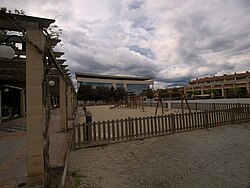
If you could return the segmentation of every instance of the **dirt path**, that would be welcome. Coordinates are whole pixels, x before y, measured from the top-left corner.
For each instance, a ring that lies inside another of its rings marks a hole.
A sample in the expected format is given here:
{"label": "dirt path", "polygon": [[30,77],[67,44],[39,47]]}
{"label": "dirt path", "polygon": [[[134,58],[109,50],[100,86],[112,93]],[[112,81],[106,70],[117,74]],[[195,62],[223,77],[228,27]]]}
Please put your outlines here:
{"label": "dirt path", "polygon": [[220,127],[212,128],[208,130],[200,130],[152,138],[141,141],[126,142],[99,147],[80,149],[71,153],[68,183],[68,187],[105,187],[109,188],[118,187],[177,187],[236,187],[250,187],[250,123],[239,125],[231,125]]}

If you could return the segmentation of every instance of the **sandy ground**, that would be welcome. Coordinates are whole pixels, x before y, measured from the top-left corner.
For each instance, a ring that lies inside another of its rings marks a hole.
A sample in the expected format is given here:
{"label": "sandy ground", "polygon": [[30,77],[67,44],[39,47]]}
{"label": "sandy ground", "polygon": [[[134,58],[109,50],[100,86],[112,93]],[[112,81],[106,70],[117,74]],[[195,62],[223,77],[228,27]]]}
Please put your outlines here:
{"label": "sandy ground", "polygon": [[190,132],[186,132],[173,135],[169,135],[136,141],[113,144],[99,147],[86,148],[77,150],[71,153],[69,165],[69,170],[67,183],[67,187],[102,187],[106,188],[139,187],[198,187],[196,188],[205,187],[230,187],[234,188],[243,187],[250,187],[250,123],[238,125],[230,125],[203,130],[198,130]]}
{"label": "sandy ground", "polygon": [[[87,107],[87,111],[90,111],[92,115],[92,120],[93,122],[110,120],[123,119],[130,117],[132,118],[135,117],[141,117],[154,116],[156,108],[154,107],[146,107],[145,106],[144,111],[140,108],[134,109],[129,108],[121,107],[110,109],[113,105],[111,106],[89,106]],[[177,110],[169,110],[165,108],[164,109],[163,108],[164,114],[177,113],[181,113],[181,110],[175,109]],[[162,109],[158,107],[157,111],[157,115],[162,115]],[[183,111],[186,112],[187,112],[187,110]]]}

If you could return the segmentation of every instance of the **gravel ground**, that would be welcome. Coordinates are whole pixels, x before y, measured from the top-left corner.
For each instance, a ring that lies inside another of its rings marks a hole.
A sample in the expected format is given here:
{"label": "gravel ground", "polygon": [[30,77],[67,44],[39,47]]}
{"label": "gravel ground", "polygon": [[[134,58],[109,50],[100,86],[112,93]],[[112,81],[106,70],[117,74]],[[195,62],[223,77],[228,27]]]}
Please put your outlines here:
{"label": "gravel ground", "polygon": [[169,135],[142,140],[113,144],[104,146],[80,149],[72,152],[70,157],[68,178],[66,187],[101,187],[105,188],[142,187],[192,187],[203,188],[225,187],[227,188],[250,187],[250,123],[238,125],[230,125],[203,130],[198,130],[190,132],[186,132],[173,135]]}

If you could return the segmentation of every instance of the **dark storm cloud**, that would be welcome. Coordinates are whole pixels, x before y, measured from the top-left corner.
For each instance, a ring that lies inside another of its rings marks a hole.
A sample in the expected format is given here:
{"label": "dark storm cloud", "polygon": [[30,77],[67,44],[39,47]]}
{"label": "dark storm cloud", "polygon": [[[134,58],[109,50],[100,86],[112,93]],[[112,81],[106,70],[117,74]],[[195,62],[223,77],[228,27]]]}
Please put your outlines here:
{"label": "dark storm cloud", "polygon": [[140,9],[141,5],[142,7],[143,1],[144,0],[136,0],[132,1],[129,5],[129,9],[131,10],[136,9]]}
{"label": "dark storm cloud", "polygon": [[53,18],[57,20],[56,24],[63,29],[62,40],[63,45],[55,49],[65,52],[64,58],[66,58],[71,72],[87,72],[91,73],[147,76],[156,78],[157,85],[161,86],[168,85],[183,85],[190,79],[198,77],[228,74],[236,72],[244,72],[250,68],[250,58],[249,54],[250,46],[250,0],[244,0],[231,1],[221,0],[198,0],[182,1],[170,0],[166,2],[165,0],[107,0],[103,1],[97,0],[81,0],[53,1],[44,2],[36,0],[12,1],[3,0],[2,4],[8,8],[12,8],[23,9],[27,14],[37,16]]}

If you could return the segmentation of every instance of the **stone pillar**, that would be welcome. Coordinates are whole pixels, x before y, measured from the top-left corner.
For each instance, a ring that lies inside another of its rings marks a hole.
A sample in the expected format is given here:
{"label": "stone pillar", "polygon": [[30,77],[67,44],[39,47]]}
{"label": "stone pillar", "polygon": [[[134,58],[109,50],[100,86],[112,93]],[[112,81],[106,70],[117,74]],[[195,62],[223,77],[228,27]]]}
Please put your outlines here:
{"label": "stone pillar", "polygon": [[67,117],[66,104],[67,106],[66,101],[66,81],[62,78],[64,77],[60,76],[60,127],[61,131],[65,131],[67,126]]}
{"label": "stone pillar", "polygon": [[20,102],[20,109],[21,115],[20,113],[21,117],[25,117],[25,112],[26,114],[25,110],[25,106],[26,102],[25,101],[25,91],[23,88],[20,92],[20,99],[21,97]]}
{"label": "stone pillar", "polygon": [[112,85],[114,88],[115,90],[116,88],[116,83],[114,82],[113,81]]}
{"label": "stone pillar", "polygon": [[[28,182],[28,187],[33,187],[45,185],[44,153],[43,147],[44,143],[43,133],[45,126],[45,109],[43,103],[43,89],[44,69],[43,54],[39,53],[37,49],[33,46],[27,42],[26,51],[26,91],[27,113],[26,125],[27,127],[27,158]],[[26,32],[27,37],[36,45],[41,49],[44,50],[45,44],[45,38],[42,31],[41,32],[37,26],[36,28],[32,29],[27,29]]]}
{"label": "stone pillar", "polygon": [[224,86],[222,84],[221,89],[222,97],[225,97]]}
{"label": "stone pillar", "polygon": [[128,83],[124,83],[124,88],[126,92],[128,91],[127,84]]}
{"label": "stone pillar", "polygon": [[201,95],[205,94],[204,93],[203,87],[201,87]]}

